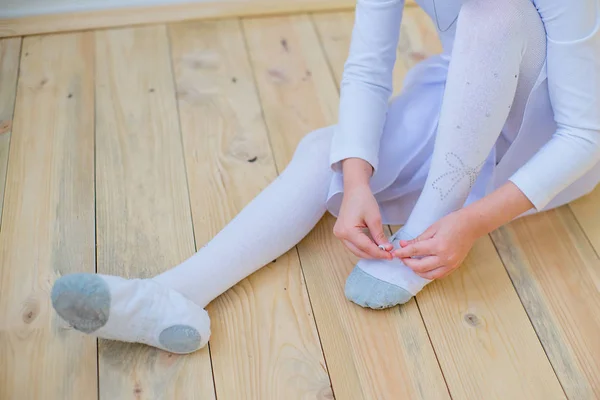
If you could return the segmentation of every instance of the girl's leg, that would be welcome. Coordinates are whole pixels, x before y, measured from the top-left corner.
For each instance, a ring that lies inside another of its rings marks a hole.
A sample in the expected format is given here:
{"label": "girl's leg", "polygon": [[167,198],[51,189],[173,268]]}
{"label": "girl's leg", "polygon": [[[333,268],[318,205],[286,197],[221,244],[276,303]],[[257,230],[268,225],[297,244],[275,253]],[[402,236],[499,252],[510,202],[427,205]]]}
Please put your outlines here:
{"label": "girl's leg", "polygon": [[182,264],[154,278],[154,281],[178,291],[202,307],[246,277],[288,251],[310,232],[326,211],[326,200],[332,173],[329,166],[329,152],[333,128],[326,128],[310,133],[301,141],[291,162],[281,175],[244,208],[234,219],[203,248]]}
{"label": "girl's leg", "polygon": [[[479,173],[481,168],[505,126],[513,132],[520,125],[528,95],[532,89],[545,60],[545,33],[540,17],[530,0],[509,0],[501,2],[482,0],[468,0],[463,5],[460,12],[435,144],[429,172],[422,192],[406,224],[396,235],[395,246],[402,239],[411,239],[419,235],[439,219],[463,206]],[[347,281],[346,292],[349,299],[364,307],[384,308],[407,302],[430,281],[418,276],[398,259],[392,261],[362,260]]]}
{"label": "girl's leg", "polygon": [[151,279],[126,279],[112,276],[89,274],[73,274],[62,277],[55,284],[52,291],[52,302],[57,313],[77,330],[99,337],[129,342],[141,342],[176,353],[188,353],[205,346],[210,334],[210,321],[203,307],[235,284],[295,246],[316,224],[326,211],[326,199],[332,174],[328,158],[333,128],[325,128],[307,135],[300,143],[291,162],[279,177],[242,210],[223,230],[193,256],[178,266]]}

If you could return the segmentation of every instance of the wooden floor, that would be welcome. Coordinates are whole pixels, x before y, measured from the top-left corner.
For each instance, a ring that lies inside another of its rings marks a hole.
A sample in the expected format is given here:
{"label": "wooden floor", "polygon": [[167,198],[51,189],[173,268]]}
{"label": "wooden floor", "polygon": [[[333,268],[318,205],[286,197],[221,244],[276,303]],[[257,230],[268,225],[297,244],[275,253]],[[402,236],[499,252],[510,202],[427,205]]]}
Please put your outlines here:
{"label": "wooden floor", "polygon": [[[386,311],[367,311],[345,300],[342,286],[355,261],[332,235],[333,219],[328,215],[299,246],[224,294],[209,306],[213,333],[209,347],[189,356],[176,356],[140,345],[129,345],[84,337],[60,321],[52,311],[48,297],[53,281],[62,274],[85,271],[146,278],[186,259],[214,235],[287,165],[299,140],[311,130],[336,123],[340,79],[350,39],[353,17],[349,12],[174,24],[0,40],[0,184],[3,207],[0,236],[0,400],[130,399],[369,399],[504,399],[600,399],[600,190],[570,206],[515,222],[479,240],[463,266],[452,276],[430,285],[409,304]],[[410,7],[405,13],[395,75],[397,92],[409,67],[440,49],[431,24],[419,10]]]}

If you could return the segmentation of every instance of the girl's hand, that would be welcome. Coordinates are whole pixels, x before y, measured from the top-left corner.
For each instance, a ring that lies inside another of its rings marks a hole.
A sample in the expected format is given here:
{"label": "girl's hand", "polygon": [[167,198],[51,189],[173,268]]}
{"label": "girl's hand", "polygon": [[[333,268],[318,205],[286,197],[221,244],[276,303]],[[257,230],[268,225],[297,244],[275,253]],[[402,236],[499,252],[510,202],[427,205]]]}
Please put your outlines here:
{"label": "girl's hand", "polygon": [[[334,227],[334,235],[342,241],[350,251],[358,257],[365,259],[393,259],[390,252],[393,248],[384,233],[378,204],[370,189],[368,182],[371,170],[369,164],[362,160],[356,159],[349,159],[344,161],[344,194],[339,216]],[[363,231],[368,229],[372,239]],[[386,250],[381,250],[380,245]]]}
{"label": "girl's hand", "polygon": [[399,258],[418,275],[429,280],[438,279],[448,275],[460,266],[473,246],[479,235],[474,225],[465,212],[457,211],[446,216],[434,224],[421,235],[415,239],[408,241],[400,241],[401,248],[391,253]]}

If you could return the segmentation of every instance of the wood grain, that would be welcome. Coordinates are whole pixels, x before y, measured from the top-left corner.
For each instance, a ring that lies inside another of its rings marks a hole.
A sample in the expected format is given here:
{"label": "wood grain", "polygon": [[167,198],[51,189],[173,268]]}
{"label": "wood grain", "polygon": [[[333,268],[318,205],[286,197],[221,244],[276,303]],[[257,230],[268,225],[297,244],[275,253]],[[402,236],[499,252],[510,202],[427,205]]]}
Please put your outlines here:
{"label": "wood grain", "polygon": [[[167,31],[164,26],[96,32],[96,118],[97,206],[97,260],[99,273],[133,277],[150,277],[180,263],[195,251],[183,155],[173,80],[169,56]],[[150,347],[100,340],[99,348],[100,397],[104,399],[150,398],[214,399],[209,350],[205,348],[191,355],[177,356]]]}
{"label": "wood grain", "polygon": [[[354,0],[205,0],[207,1],[181,2],[173,4],[131,7],[119,7],[101,10],[86,11],[26,16],[15,18],[0,18],[0,37],[9,37],[93,29],[107,28],[192,20],[273,15],[295,13],[342,10],[353,10],[356,4]],[[414,0],[408,0],[407,5],[415,5]]]}
{"label": "wood grain", "polygon": [[[492,236],[500,254],[558,377],[569,399],[600,399],[600,342],[598,334],[600,329],[600,260],[568,206],[554,210],[520,219],[494,232]],[[598,220],[596,210],[591,221],[585,221],[589,225]]]}
{"label": "wood grain", "polygon": [[[343,293],[344,281],[356,261],[349,256],[332,234],[333,218],[328,215],[298,247],[336,399],[445,399],[449,398],[442,376],[414,301],[404,308],[378,312],[363,310],[346,300]],[[339,98],[333,79],[309,17],[299,16],[268,19],[244,20],[244,28],[277,165],[281,171],[289,162],[299,140],[309,131],[335,123]]]}
{"label": "wood grain", "polygon": [[[0,237],[0,399],[80,399],[88,394],[93,398],[97,392],[96,371],[96,340],[73,330],[58,318],[51,307],[50,294],[52,285],[61,275],[74,272],[93,272],[95,267],[94,226],[93,73],[93,36],[88,33],[26,38],[23,45],[6,184],[3,224]],[[4,107],[11,102],[3,98]]]}
{"label": "wood grain", "polygon": [[[419,62],[430,56],[441,52],[441,46],[434,25],[430,18],[421,8],[405,8],[401,25],[397,53],[397,60],[393,72],[394,96],[399,94],[402,88],[406,73]],[[334,12],[332,13],[319,13],[312,16],[322,44],[337,83],[341,82],[345,62],[348,56],[354,19],[354,12]]]}
{"label": "wood grain", "polygon": [[[171,25],[170,32],[182,130],[197,244],[202,246],[221,230],[234,216],[277,176],[259,101],[239,22],[235,19],[216,22],[196,22]],[[212,302],[209,308],[212,319],[211,352],[217,396],[224,399],[331,399],[331,388],[296,250],[294,249],[270,265],[261,269]]]}
{"label": "wood grain", "polygon": [[[515,292],[490,241],[486,238],[477,244],[466,264],[455,275],[429,286],[417,299],[453,398],[547,398],[560,398],[563,394]],[[441,48],[435,29],[429,17],[420,9],[407,9],[404,14],[394,74],[395,94],[401,93],[402,82],[407,71],[421,60],[439,52]],[[350,38],[352,16],[347,13],[339,13],[334,16],[314,16],[317,28],[320,32],[332,70],[337,78],[341,79]],[[504,299],[500,305],[498,294]]]}
{"label": "wood grain", "polygon": [[8,163],[8,156],[16,93],[17,80],[19,67],[19,59],[21,47],[21,39],[18,38],[0,40],[0,223],[1,223],[5,184],[6,180],[6,171]]}

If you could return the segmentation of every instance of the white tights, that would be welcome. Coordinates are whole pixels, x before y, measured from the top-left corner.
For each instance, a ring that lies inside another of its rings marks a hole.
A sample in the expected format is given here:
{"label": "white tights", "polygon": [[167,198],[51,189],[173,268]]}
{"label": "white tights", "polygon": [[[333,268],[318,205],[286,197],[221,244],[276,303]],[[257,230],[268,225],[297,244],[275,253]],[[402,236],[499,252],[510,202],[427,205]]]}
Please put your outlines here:
{"label": "white tights", "polygon": [[[53,305],[60,316],[80,331],[108,338],[146,343],[171,351],[183,353],[194,351],[206,344],[210,333],[208,316],[202,308],[232,286],[295,246],[316,224],[326,211],[326,202],[332,175],[329,158],[333,127],[316,130],[301,141],[288,167],[213,239],[185,262],[151,279],[133,280],[89,274],[66,276],[56,281],[52,293]],[[484,0],[466,0],[459,15],[454,47],[449,69],[438,129],[430,165],[416,165],[417,169],[429,167],[427,179],[423,178],[421,194],[403,230],[411,236],[419,235],[438,219],[462,207],[479,173],[482,164],[494,146],[502,131],[513,132],[520,126],[526,101],[545,59],[545,34],[539,15],[529,0],[506,0],[499,2]],[[383,308],[406,302],[428,283],[399,261],[361,260],[346,284],[346,294],[350,300],[367,307]],[[411,146],[402,146],[393,157],[416,161]],[[407,110],[392,107],[392,112],[412,112]],[[389,123],[385,129],[395,129]]]}
{"label": "white tights", "polygon": [[178,266],[154,278],[155,281],[181,293],[202,307],[234,285],[260,268],[288,251],[310,232],[326,211],[326,200],[332,173],[329,167],[329,150],[332,136],[330,127],[310,133],[300,142],[292,160],[284,171],[264,190],[254,199],[220,232],[205,246],[194,255]]}

